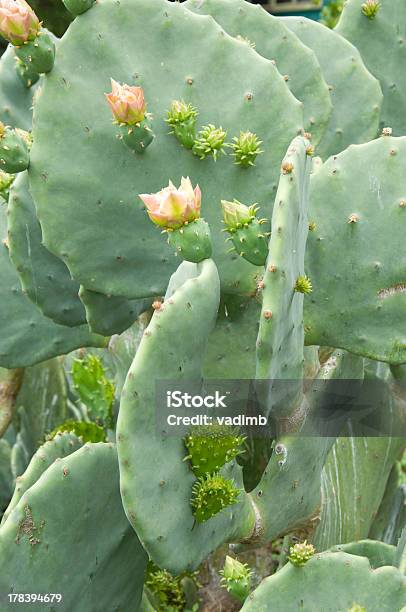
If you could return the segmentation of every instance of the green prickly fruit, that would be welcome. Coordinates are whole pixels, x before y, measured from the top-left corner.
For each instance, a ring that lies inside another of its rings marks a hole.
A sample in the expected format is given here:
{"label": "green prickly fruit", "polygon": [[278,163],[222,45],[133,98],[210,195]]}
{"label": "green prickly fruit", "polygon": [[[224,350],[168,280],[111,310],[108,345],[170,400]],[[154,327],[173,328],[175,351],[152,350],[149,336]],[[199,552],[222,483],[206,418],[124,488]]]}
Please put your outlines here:
{"label": "green prickly fruit", "polygon": [[124,125],[120,126],[120,137],[122,140],[130,149],[139,154],[144,153],[147,147],[151,144],[154,139],[154,134],[151,127],[151,122],[146,116],[142,121],[134,125]]}
{"label": "green prickly fruit", "polygon": [[244,602],[249,593],[250,589],[251,578],[252,572],[247,564],[243,564],[237,560],[227,555],[225,561],[224,568],[219,572],[222,576],[222,584],[231,594],[242,602]]}
{"label": "green prickly fruit", "polygon": [[26,65],[29,72],[38,74],[47,73],[51,71],[53,67],[55,59],[55,45],[49,33],[45,30],[41,30],[33,41],[28,41],[15,49],[15,52],[18,59]]}
{"label": "green prickly fruit", "polygon": [[21,172],[27,169],[29,164],[29,149],[27,139],[23,136],[21,131],[2,126],[0,126],[0,168],[8,173],[16,173]]}
{"label": "green prickly fruit", "polygon": [[263,266],[268,256],[268,240],[263,228],[267,221],[264,219],[259,220],[256,215],[258,208],[255,204],[250,206],[246,206],[237,201],[231,202],[222,200],[223,218],[227,230],[230,234],[230,239],[237,253],[252,264],[259,266]]}
{"label": "green prickly fruit", "polygon": [[224,465],[242,453],[241,447],[245,439],[244,436],[238,435],[238,430],[232,427],[222,425],[214,423],[207,426],[197,426],[192,428],[189,434],[185,439],[185,444],[189,454],[187,457],[191,463],[193,472],[197,476],[202,476],[206,474],[212,474],[219,471]]}
{"label": "green prickly fruit", "polygon": [[83,421],[77,421],[70,419],[57,427],[46,436],[47,440],[53,440],[60,432],[69,432],[74,434],[84,442],[90,442],[94,443],[106,441],[106,435],[103,428],[95,423]]}
{"label": "green prickly fruit", "polygon": [[186,261],[194,263],[199,263],[206,259],[210,258],[212,253],[211,237],[209,225],[204,219],[200,218],[188,223],[186,223],[180,228],[172,230],[168,229],[168,243],[175,248],[175,253],[179,255]]}
{"label": "green prickly fruit", "polygon": [[288,559],[294,566],[299,567],[303,566],[312,558],[315,553],[315,549],[312,544],[308,544],[306,540],[301,543],[297,543],[290,548]]}
{"label": "green prickly fruit", "polygon": [[173,133],[178,140],[185,148],[192,149],[195,141],[195,130],[196,120],[198,113],[196,108],[189,103],[185,103],[182,99],[181,101],[174,100],[171,104],[170,109],[168,110],[166,122],[171,126]]}
{"label": "green prickly fruit", "polygon": [[216,474],[208,474],[199,478],[193,485],[191,503],[193,514],[198,522],[202,523],[208,520],[226,508],[236,503],[241,490],[236,487],[234,481],[226,478],[217,472]]}

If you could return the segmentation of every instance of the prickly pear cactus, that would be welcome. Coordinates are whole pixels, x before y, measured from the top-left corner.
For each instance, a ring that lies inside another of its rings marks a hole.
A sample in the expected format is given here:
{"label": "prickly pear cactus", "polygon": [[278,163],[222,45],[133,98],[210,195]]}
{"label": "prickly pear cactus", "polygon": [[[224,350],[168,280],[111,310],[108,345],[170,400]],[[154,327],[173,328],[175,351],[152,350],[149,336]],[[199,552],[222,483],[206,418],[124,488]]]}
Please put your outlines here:
{"label": "prickly pear cactus", "polygon": [[55,324],[51,319],[45,318],[39,309],[23,294],[18,276],[10,260],[7,242],[6,206],[3,200],[0,204],[0,233],[2,240],[0,247],[0,327],[2,331],[0,342],[0,366],[10,368],[27,366],[57,355],[65,353],[82,346],[103,346],[105,340],[100,336],[89,333],[87,326],[71,328]]}
{"label": "prickly pear cactus", "polygon": [[383,136],[369,143],[350,147],[338,156],[330,158],[311,178],[309,221],[314,224],[314,230],[309,233],[305,264],[306,271],[312,281],[313,289],[309,299],[305,301],[304,315],[306,343],[339,347],[370,358],[395,364],[406,362],[406,341],[403,322],[406,299],[403,269],[403,230],[405,222],[406,202],[403,180],[406,155],[406,139]]}
{"label": "prickly pear cactus", "polygon": [[[3,593],[21,592],[60,593],[62,597],[57,609],[82,611],[97,610],[127,610],[138,605],[141,599],[147,557],[137,537],[126,520],[119,494],[119,475],[115,445],[101,443],[87,445],[59,461],[54,462],[23,495],[0,529],[1,568],[0,587]],[[77,552],[78,542],[86,543],[78,557]],[[7,609],[11,609],[11,604],[6,601]],[[73,563],[76,569],[73,575],[72,568]],[[100,474],[104,476],[102,484]]]}
{"label": "prickly pear cactus", "polygon": [[380,82],[384,96],[382,111],[380,117],[381,127],[392,127],[396,136],[404,135],[406,128],[406,87],[405,74],[402,69],[406,56],[406,50],[404,42],[404,25],[406,18],[406,8],[402,0],[383,0],[372,4],[378,7],[376,12],[371,12],[368,16],[362,6],[369,4],[363,0],[349,0],[345,6],[339,22],[335,30],[357,47],[368,69]]}
{"label": "prickly pear cactus", "polygon": [[32,121],[32,107],[34,94],[38,86],[27,87],[17,73],[16,68],[16,59],[14,49],[10,44],[1,57],[0,62],[0,120],[6,125],[27,130],[31,129]]}
{"label": "prickly pear cactus", "polygon": [[[74,277],[87,289],[132,298],[163,295],[170,275],[176,267],[176,259],[146,215],[138,194],[155,192],[168,182],[168,177],[178,185],[181,176],[189,176],[201,187],[206,220],[210,223],[215,259],[219,266],[223,288],[229,292],[246,293],[254,288],[255,267],[228,255],[218,211],[220,199],[248,201],[254,191],[258,204],[269,210],[275,194],[280,163],[290,141],[302,128],[302,109],[272,62],[258,55],[252,48],[230,37],[209,17],[195,15],[178,4],[132,0],[122,3],[105,0],[94,5],[74,21],[65,35],[53,71],[45,77],[41,94],[35,106],[34,143],[31,153],[30,184],[42,227],[44,244],[64,260]],[[235,165],[233,155],[222,155],[215,163],[212,157],[201,160],[175,138],[165,120],[172,101],[185,99],[199,111],[197,130],[208,124],[224,127],[229,141],[243,130],[254,132],[263,143],[254,167],[246,168]],[[118,139],[104,94],[109,91],[110,79],[143,87],[155,137],[143,155],[135,154]],[[116,36],[127,41],[117,56]],[[273,92],[273,104],[269,105],[269,91]],[[78,47],[81,55],[80,66],[77,60]],[[204,39],[204,47],[197,43]]]}
{"label": "prickly pear cactus", "polygon": [[395,567],[383,567],[372,570],[367,558],[340,552],[326,552],[321,554],[317,554],[302,567],[298,568],[289,563],[273,576],[266,578],[254,592],[249,595],[242,609],[244,611],[261,611],[282,610],[292,612],[299,608],[306,612],[335,612],[339,610],[367,610],[373,612],[400,610],[406,603],[405,577]]}
{"label": "prickly pear cactus", "polygon": [[383,97],[380,85],[375,76],[368,71],[357,48],[336,32],[312,20],[301,17],[288,17],[282,19],[284,25],[297,35],[302,42],[314,51],[320,63],[323,75],[329,86],[333,109],[331,116],[321,142],[316,148],[316,154],[325,159],[346,149],[349,145],[366,142],[376,137],[379,129],[379,120]]}

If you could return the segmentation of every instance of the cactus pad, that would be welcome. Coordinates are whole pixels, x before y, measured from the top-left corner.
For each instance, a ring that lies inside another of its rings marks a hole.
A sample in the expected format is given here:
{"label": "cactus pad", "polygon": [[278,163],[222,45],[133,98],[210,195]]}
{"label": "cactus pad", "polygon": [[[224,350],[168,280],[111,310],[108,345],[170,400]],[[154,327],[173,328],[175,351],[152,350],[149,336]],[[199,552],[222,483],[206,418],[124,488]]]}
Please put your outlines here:
{"label": "cactus pad", "polygon": [[[88,290],[132,298],[162,295],[177,263],[172,251],[149,221],[138,194],[155,192],[171,180],[178,184],[181,176],[188,176],[203,189],[202,212],[211,227],[214,257],[220,268],[222,286],[232,292],[246,292],[253,289],[255,268],[237,258],[230,258],[221,230],[220,199],[248,201],[253,193],[264,210],[272,205],[280,162],[290,141],[302,128],[302,109],[273,64],[261,57],[251,48],[230,37],[209,17],[195,15],[178,4],[163,1],[134,0],[118,3],[112,0],[102,0],[72,23],[65,35],[53,71],[45,76],[42,91],[35,105],[34,140],[30,161],[30,184],[43,231],[44,244],[64,260],[74,277]],[[231,139],[243,130],[257,134],[264,151],[250,169],[235,166],[233,156],[223,155],[215,162],[211,157],[201,160],[177,141],[166,122],[167,112],[173,100],[185,100],[199,110],[197,130],[210,123],[224,128]],[[118,140],[104,96],[112,77],[120,82],[142,85],[153,120],[154,141],[142,156],[134,154]],[[116,36],[127,41],[117,55]],[[273,104],[269,105],[269,90],[273,96]],[[205,45],[195,44],[204,38]],[[78,64],[78,47],[81,59]]]}
{"label": "cactus pad", "polygon": [[239,435],[237,429],[229,426],[225,426],[213,423],[212,425],[204,426],[205,425],[193,427],[185,440],[185,444],[187,448],[192,469],[196,476],[203,476],[206,474],[212,474],[219,471],[221,467],[233,459],[242,452],[241,447],[244,441],[244,437]]}

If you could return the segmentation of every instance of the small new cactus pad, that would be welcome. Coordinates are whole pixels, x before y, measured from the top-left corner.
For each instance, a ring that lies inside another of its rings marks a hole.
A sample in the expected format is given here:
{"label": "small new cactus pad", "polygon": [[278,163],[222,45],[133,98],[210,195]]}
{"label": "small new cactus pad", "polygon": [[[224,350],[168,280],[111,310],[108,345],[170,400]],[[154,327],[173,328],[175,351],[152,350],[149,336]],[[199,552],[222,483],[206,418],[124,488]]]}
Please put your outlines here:
{"label": "small new cactus pad", "polygon": [[195,129],[198,112],[196,108],[182,100],[173,100],[168,111],[166,121],[171,128],[172,132],[184,147],[191,149],[194,145],[196,136]]}
{"label": "small new cactus pad", "polygon": [[[406,139],[385,136],[366,144],[351,147],[336,157],[331,158],[311,177],[310,218],[316,222],[316,229],[309,233],[306,251],[305,268],[313,284],[313,291],[304,304],[306,343],[342,348],[370,358],[395,364],[406,362],[406,336],[404,326],[404,314],[406,303],[405,280],[403,260],[405,214],[404,165],[406,158]],[[330,203],[326,207],[326,197]]]}
{"label": "small new cactus pad", "polygon": [[319,144],[314,141],[316,155],[320,156],[324,159],[345,149],[351,144],[363,143],[375,138],[378,131],[380,113],[382,102],[382,93],[378,80],[367,69],[359,52],[355,46],[351,44],[334,30],[329,29],[313,20],[302,17],[287,17],[282,19],[283,23],[300,38],[302,42],[314,51],[320,63],[324,78],[329,85],[333,109],[327,128]]}
{"label": "small new cactus pad", "polygon": [[258,208],[255,204],[247,206],[237,201],[231,202],[222,200],[223,216],[226,231],[230,234],[230,240],[233,246],[231,250],[235,250],[239,255],[254,265],[261,266],[265,264],[268,254],[268,232],[264,229],[268,224],[267,219],[258,219],[256,215]]}
{"label": "small new cactus pad", "polygon": [[378,0],[366,0],[361,6],[362,13],[367,17],[370,19],[374,19],[376,16],[379,10],[380,10],[381,4]]}
{"label": "small new cactus pad", "polygon": [[299,567],[303,566],[312,558],[315,553],[315,549],[313,545],[309,543],[305,540],[304,542],[297,543],[290,547],[288,559],[294,566]]}
{"label": "small new cactus pad", "polygon": [[60,432],[71,432],[84,442],[104,442],[106,439],[106,435],[103,428],[95,423],[83,421],[77,421],[70,419],[57,427],[47,435],[47,440],[53,440]]}
{"label": "small new cactus pad", "polygon": [[[187,176],[202,189],[204,216],[211,229],[214,259],[218,263],[223,287],[229,292],[246,294],[255,289],[255,268],[238,257],[230,258],[224,239],[218,207],[219,199],[249,201],[253,195],[263,210],[272,206],[280,162],[289,143],[302,127],[302,108],[271,61],[260,56],[250,47],[229,36],[209,17],[193,14],[178,3],[169,3],[164,0],[130,0],[118,3],[114,0],[103,0],[73,22],[64,36],[64,52],[57,55],[55,69],[46,77],[35,107],[34,143],[31,151],[30,186],[41,222],[44,245],[66,261],[73,277],[87,289],[105,294],[139,298],[162,295],[178,260],[150,222],[138,194],[155,192],[171,180],[178,186],[181,176]],[[264,151],[249,170],[233,164],[232,156],[220,155],[215,164],[211,156],[201,160],[175,138],[165,120],[172,100],[183,100],[199,110],[197,132],[205,125],[221,126],[231,138],[245,130],[259,135]],[[109,90],[111,77],[118,82],[142,86],[153,118],[154,141],[143,155],[133,154],[115,135],[104,93]],[[127,42],[117,54],[116,37]],[[78,47],[81,58],[78,70]],[[270,90],[274,101],[269,104]]]}
{"label": "small new cactus pad", "polygon": [[[317,145],[321,138],[326,127],[332,108],[328,87],[322,76],[319,64],[311,48],[305,45],[283,24],[282,20],[275,17],[266,12],[259,6],[250,4],[244,0],[188,0],[184,5],[190,10],[200,14],[211,15],[227,33],[248,46],[252,46],[258,54],[274,62],[280,74],[295,97],[303,103],[304,119],[305,130],[312,133],[313,144]],[[259,131],[258,135],[262,141],[262,136]],[[248,124],[244,129],[251,129]]]}
{"label": "small new cactus pad", "polygon": [[307,295],[311,293],[312,291],[312,284],[309,278],[305,275],[300,275],[296,280],[296,282],[294,288],[295,291]]}
{"label": "small new cactus pad", "polygon": [[234,481],[224,477],[218,473],[214,474],[209,474],[200,477],[194,484],[192,490],[191,504],[196,521],[202,523],[208,520],[226,508],[236,503],[241,490],[236,487]]}
{"label": "small new cactus pad", "polygon": [[222,584],[231,594],[242,602],[244,602],[248,595],[250,590],[251,577],[253,573],[249,566],[238,561],[238,560],[227,555],[224,566],[220,573],[222,577],[221,582]]}
{"label": "small new cactus pad", "polygon": [[367,558],[341,553],[324,552],[313,556],[300,570],[289,563],[276,573],[262,581],[258,588],[249,595],[242,609],[243,612],[262,612],[281,609],[285,612],[294,612],[299,609],[307,612],[348,611],[356,604],[370,612],[390,611],[401,610],[406,603],[406,578],[395,567],[383,567],[372,571]]}
{"label": "small new cactus pad", "polygon": [[[298,136],[291,144],[282,163],[279,185],[274,206],[271,237],[269,243],[269,253],[263,278],[262,307],[257,344],[257,379],[276,379],[280,378],[301,379],[303,375],[303,296],[295,291],[295,284],[298,277],[304,275],[304,256],[308,231],[308,190],[311,160],[306,154],[307,140]],[[292,410],[292,405],[287,401],[284,410]],[[267,405],[266,410],[271,411],[272,405]],[[301,398],[301,385],[297,389]]]}
{"label": "small new cactus pad", "polygon": [[86,315],[86,319],[92,332],[106,336],[110,336],[114,334],[120,334],[130,327],[141,313],[145,311],[151,304],[151,299],[138,299],[132,300],[124,297],[116,296],[109,296],[97,292],[86,290],[82,285],[79,290],[79,297],[85,309]]}
{"label": "small new cactus pad", "polygon": [[89,418],[93,420],[100,425],[105,426],[110,426],[112,418],[112,408],[114,400],[115,390],[113,382],[107,378],[104,367],[100,358],[95,355],[89,354],[82,359],[74,359],[72,367],[72,376],[74,388],[80,400],[86,407]]}
{"label": "small new cactus pad", "polygon": [[[399,24],[404,24],[406,17],[406,4],[401,0],[383,0],[378,3],[374,1],[373,5],[379,4],[379,9],[371,19],[366,16],[362,6],[369,4],[367,11],[372,16],[372,5],[364,0],[351,0],[346,3],[340,20],[336,29],[338,33],[347,39],[358,48],[367,68],[380,82],[384,97],[381,115],[381,126],[392,126],[394,136],[400,136],[404,134],[406,129],[406,76],[403,67],[406,56],[406,49],[403,38],[403,34],[399,29]],[[387,62],[389,48],[392,60]]]}
{"label": "small new cactus pad", "polygon": [[13,46],[9,45],[1,57],[0,62],[0,120],[6,125],[13,127],[18,127],[25,130],[31,129],[32,121],[32,112],[33,96],[38,86],[27,87],[21,80],[16,71],[16,60]]}
{"label": "small new cactus pad", "polygon": [[200,129],[196,136],[192,150],[192,152],[202,160],[211,155],[215,161],[216,161],[220,154],[225,154],[225,141],[227,133],[221,126],[217,127],[212,124],[208,124]]}
{"label": "small new cactus pad", "polygon": [[239,434],[237,429],[232,427],[214,423],[206,426],[197,426],[193,427],[185,439],[185,444],[188,451],[187,459],[189,459],[194,473],[197,477],[217,472],[227,463],[243,452],[242,447],[245,438]]}
{"label": "small new cactus pad", "polygon": [[22,475],[17,477],[13,496],[1,520],[1,525],[5,522],[10,514],[26,491],[35,483],[46,470],[50,466],[57,460],[65,457],[73,453],[81,447],[84,443],[72,433],[66,433],[57,434],[53,440],[44,443],[33,456],[26,470]]}
{"label": "small new cactus pad", "polygon": [[87,326],[83,326],[71,328],[55,324],[51,319],[46,318],[36,306],[23,294],[19,278],[10,260],[8,249],[4,241],[7,235],[6,214],[6,207],[4,201],[0,201],[0,235],[3,241],[0,245],[0,326],[2,330],[0,337],[0,366],[10,368],[27,366],[47,359],[54,356],[66,353],[83,346],[105,346],[105,339],[89,332]]}
{"label": "small new cactus pad", "polygon": [[[119,474],[116,450],[113,444],[87,444],[75,452],[54,462],[23,495],[0,529],[0,559],[2,570],[0,579],[1,592],[60,593],[63,601],[57,606],[62,612],[98,610],[126,610],[137,609],[141,599],[147,556],[124,514],[119,493]],[[78,556],[78,543],[86,543],[82,548]]]}
{"label": "small new cactus pad", "polygon": [[186,598],[182,586],[180,577],[173,576],[166,570],[162,570],[158,568],[152,568],[147,571],[145,585],[150,593],[156,607],[152,608],[163,612],[166,610],[170,610],[174,612],[185,610],[186,604]]}
{"label": "small new cactus pad", "polygon": [[29,191],[27,173],[23,172],[17,176],[11,188],[8,206],[8,237],[10,257],[19,275],[23,290],[33,303],[40,308],[45,315],[61,325],[74,326],[80,325],[86,322],[85,310],[78,296],[79,284],[72,280],[68,269],[63,261],[48,251],[42,244],[42,237],[41,228],[36,216],[35,206]]}
{"label": "small new cactus pad", "polygon": [[[175,574],[195,569],[203,559],[225,541],[234,541],[251,533],[254,521],[254,514],[246,494],[241,492],[236,503],[211,518],[209,524],[197,522],[192,512],[191,495],[196,478],[185,459],[185,448],[183,435],[165,421],[169,412],[165,405],[156,405],[156,382],[163,379],[186,381],[200,380],[204,354],[210,332],[213,328],[219,302],[219,282],[217,270],[212,260],[206,260],[200,264],[182,263],[171,279],[165,299],[160,308],[156,309],[149,325],[144,334],[126,379],[122,394],[117,429],[117,445],[120,465],[122,501],[128,518],[142,540],[144,546],[155,563]],[[222,468],[221,473],[224,478],[235,481],[235,488],[242,489],[242,469],[233,461]],[[151,503],[156,510],[151,513]]]}
{"label": "small new cactus pad", "polygon": [[262,153],[263,153],[260,146],[262,143],[257,136],[251,132],[240,132],[239,137],[235,136],[229,146],[232,150],[232,154],[234,158],[234,163],[248,168],[254,165],[256,157]]}

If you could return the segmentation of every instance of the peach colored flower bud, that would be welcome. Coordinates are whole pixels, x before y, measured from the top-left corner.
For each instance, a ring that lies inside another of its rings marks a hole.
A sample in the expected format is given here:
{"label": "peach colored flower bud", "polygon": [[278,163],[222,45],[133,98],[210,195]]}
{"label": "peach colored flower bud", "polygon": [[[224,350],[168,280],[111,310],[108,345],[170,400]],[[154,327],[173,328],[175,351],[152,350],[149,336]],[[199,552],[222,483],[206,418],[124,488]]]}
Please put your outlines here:
{"label": "peach colored flower bud", "polygon": [[110,106],[114,117],[117,122],[121,124],[133,125],[142,121],[146,114],[146,106],[143,88],[138,86],[130,86],[126,84],[122,85],[112,79],[111,80],[112,92],[105,95]]}
{"label": "peach colored flower bud", "polygon": [[201,198],[201,192],[198,185],[193,189],[190,179],[182,177],[180,187],[176,188],[170,180],[168,186],[157,193],[153,194],[140,194],[139,196],[146,206],[148,214],[152,222],[159,226],[169,229],[176,229],[181,227],[186,223],[193,221],[200,218]]}
{"label": "peach colored flower bud", "polygon": [[35,38],[40,30],[40,23],[35,13],[29,5],[23,0],[0,0],[0,34],[14,45],[19,46],[26,42]]}

